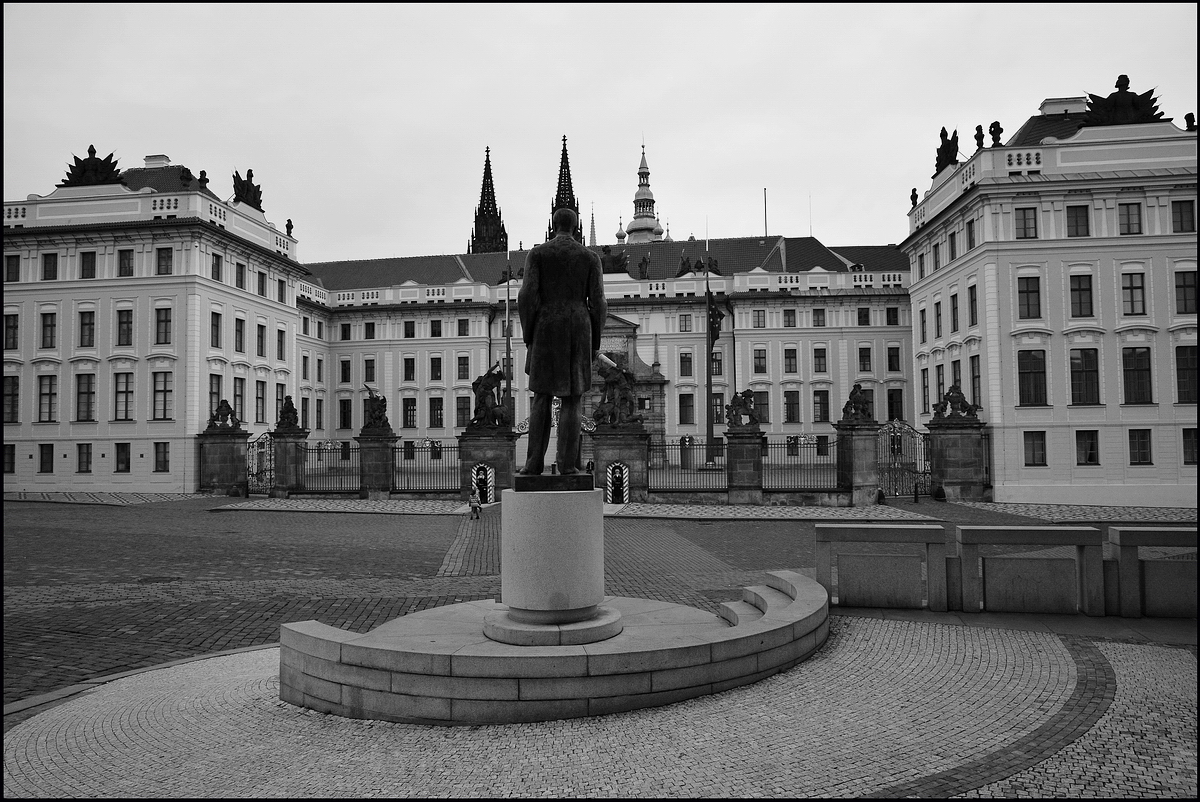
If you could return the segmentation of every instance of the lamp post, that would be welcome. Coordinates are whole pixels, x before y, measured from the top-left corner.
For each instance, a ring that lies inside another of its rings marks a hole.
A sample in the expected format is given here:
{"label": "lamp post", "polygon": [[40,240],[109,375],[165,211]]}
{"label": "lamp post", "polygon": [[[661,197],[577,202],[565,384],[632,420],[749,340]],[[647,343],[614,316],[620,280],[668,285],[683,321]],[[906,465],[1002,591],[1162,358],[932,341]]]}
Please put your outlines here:
{"label": "lamp post", "polygon": [[505,365],[505,406],[510,427],[515,421],[515,400],[512,395],[511,388],[512,377],[511,340],[511,316],[510,301],[513,278],[511,267],[511,252],[506,250],[506,268],[505,323],[505,346],[506,350]]}

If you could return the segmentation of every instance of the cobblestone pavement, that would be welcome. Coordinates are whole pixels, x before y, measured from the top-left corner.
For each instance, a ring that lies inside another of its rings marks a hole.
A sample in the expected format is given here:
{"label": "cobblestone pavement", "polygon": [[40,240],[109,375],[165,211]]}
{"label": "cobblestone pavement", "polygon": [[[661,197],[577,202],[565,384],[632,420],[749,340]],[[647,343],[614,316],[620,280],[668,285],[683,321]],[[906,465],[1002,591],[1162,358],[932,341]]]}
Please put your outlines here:
{"label": "cobblestone pavement", "polygon": [[116,506],[184,500],[198,498],[207,498],[209,494],[190,494],[120,492],[46,492],[17,491],[3,493],[4,501],[36,501],[58,503],[115,505]]}
{"label": "cobblestone pavement", "polygon": [[[926,795],[1195,795],[1195,646],[1176,648],[1178,623],[1064,616],[1049,629],[1039,617],[975,615],[979,630],[930,613],[891,611],[871,617],[835,616],[834,636],[814,660],[758,685],[664,708],[589,720],[490,728],[430,729],[346,721],[278,703],[274,648],[192,662],[109,682],[113,675],[221,651],[277,643],[280,623],[311,619],[362,633],[403,613],[462,600],[492,598],[499,592],[499,505],[488,506],[479,521],[462,514],[306,514],[314,507],[241,509],[237,515],[210,515],[230,506],[228,497],[201,497],[121,506],[13,503],[4,505],[5,795],[366,795]],[[701,506],[688,518],[609,517],[605,523],[607,592],[682,603],[714,612],[768,570],[785,568],[812,576],[814,519],[722,520]],[[945,523],[1037,523],[1047,519],[977,506],[890,501],[889,508]],[[1108,640],[1079,628],[1108,623]],[[1183,643],[1196,643],[1194,618]]]}
{"label": "cobblestone pavement", "polygon": [[988,512],[996,512],[1033,517],[1056,523],[1078,522],[1135,521],[1142,524],[1165,523],[1197,522],[1197,508],[1151,507],[1128,507],[1095,505],[1027,504],[983,502],[961,502],[962,505]]}

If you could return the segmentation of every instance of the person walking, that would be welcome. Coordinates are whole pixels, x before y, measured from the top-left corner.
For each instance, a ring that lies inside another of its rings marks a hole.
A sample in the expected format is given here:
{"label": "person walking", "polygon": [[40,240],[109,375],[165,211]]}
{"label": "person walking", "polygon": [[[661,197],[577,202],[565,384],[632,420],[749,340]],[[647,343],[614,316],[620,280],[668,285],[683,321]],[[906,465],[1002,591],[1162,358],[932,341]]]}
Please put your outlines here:
{"label": "person walking", "polygon": [[480,514],[481,504],[478,489],[473,487],[469,498],[470,516],[471,519],[480,519]]}

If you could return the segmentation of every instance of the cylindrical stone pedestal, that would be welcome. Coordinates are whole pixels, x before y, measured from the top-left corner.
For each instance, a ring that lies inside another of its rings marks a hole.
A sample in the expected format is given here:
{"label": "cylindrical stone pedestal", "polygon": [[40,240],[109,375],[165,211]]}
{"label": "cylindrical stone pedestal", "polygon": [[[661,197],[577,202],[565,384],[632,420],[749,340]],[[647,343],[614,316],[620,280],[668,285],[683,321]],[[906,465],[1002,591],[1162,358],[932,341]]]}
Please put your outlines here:
{"label": "cylindrical stone pedestal", "polygon": [[594,616],[604,596],[603,490],[527,492],[502,491],[501,570],[501,602],[508,606],[511,620],[533,624],[562,624],[583,621]]}

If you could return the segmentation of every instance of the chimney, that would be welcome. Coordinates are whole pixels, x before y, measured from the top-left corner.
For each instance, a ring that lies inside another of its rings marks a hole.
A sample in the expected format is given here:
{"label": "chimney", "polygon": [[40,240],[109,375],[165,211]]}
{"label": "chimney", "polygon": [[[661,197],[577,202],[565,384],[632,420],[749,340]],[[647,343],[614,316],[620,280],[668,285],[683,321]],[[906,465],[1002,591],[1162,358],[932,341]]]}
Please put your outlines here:
{"label": "chimney", "polygon": [[157,155],[147,155],[145,158],[145,168],[149,169],[165,167],[170,165],[170,160],[167,155],[159,154]]}
{"label": "chimney", "polygon": [[1039,108],[1040,114],[1044,116],[1069,113],[1079,113],[1087,111],[1087,97],[1060,97],[1045,99]]}

